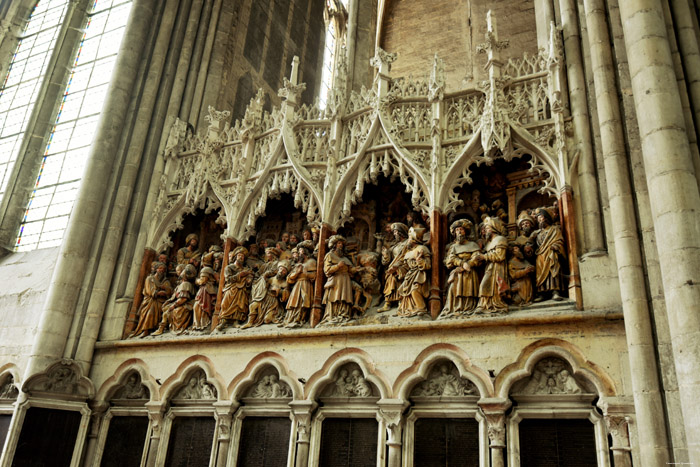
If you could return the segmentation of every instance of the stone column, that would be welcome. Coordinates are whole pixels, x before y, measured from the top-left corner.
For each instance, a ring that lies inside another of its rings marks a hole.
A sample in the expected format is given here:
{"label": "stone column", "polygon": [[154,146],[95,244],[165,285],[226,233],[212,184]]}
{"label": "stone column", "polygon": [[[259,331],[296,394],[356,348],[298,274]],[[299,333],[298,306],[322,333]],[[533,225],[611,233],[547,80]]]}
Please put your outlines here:
{"label": "stone column", "polygon": [[319,239],[317,263],[318,265],[316,275],[314,294],[314,300],[311,313],[310,322],[311,327],[315,327],[320,321],[323,315],[322,299],[324,290],[323,288],[325,281],[325,275],[323,271],[323,263],[327,250],[327,241],[331,234],[331,229],[328,224],[322,223],[319,235]]}
{"label": "stone column", "polygon": [[202,54],[201,63],[198,72],[197,79],[191,106],[189,117],[188,119],[182,119],[188,121],[196,128],[198,123],[199,115],[202,110],[202,102],[206,85],[207,75],[209,68],[212,55],[212,51],[217,31],[217,24],[219,20],[223,0],[215,0],[210,20],[208,26],[206,41]]}
{"label": "stone column", "polygon": [[594,254],[604,252],[606,248],[602,227],[602,221],[592,137],[590,129],[585,77],[581,49],[581,41],[576,6],[573,0],[560,0],[561,21],[563,30],[563,36],[571,115],[573,122],[576,145],[580,152],[577,170],[579,186],[579,194],[578,199],[581,211],[583,238],[582,250],[584,254]]}
{"label": "stone column", "polygon": [[443,214],[437,210],[431,211],[430,224],[430,247],[432,256],[431,273],[431,285],[429,301],[429,308],[432,319],[436,319],[442,310],[442,292],[444,288],[445,266],[443,262],[447,235],[447,215]]}
{"label": "stone column", "polygon": [[504,452],[506,445],[505,438],[506,434],[505,423],[505,413],[511,405],[511,401],[507,399],[481,399],[478,403],[486,419],[491,457],[491,467],[505,467]]}
{"label": "stone column", "polygon": [[145,405],[148,410],[149,426],[149,435],[146,460],[144,465],[147,467],[155,467],[164,421],[165,402],[147,402]]}
{"label": "stone column", "polygon": [[97,404],[90,404],[91,411],[90,424],[88,430],[84,454],[82,458],[83,465],[89,465],[93,463],[96,455],[98,439],[102,425],[105,421],[106,410],[109,408],[109,404],[105,402],[101,402]]}
{"label": "stone column", "polygon": [[197,35],[195,41],[194,48],[185,87],[183,99],[180,109],[179,119],[188,121],[190,114],[199,72],[202,62],[204,49],[207,42],[207,34],[213,6],[213,0],[206,0],[199,21]]}
{"label": "stone column", "polygon": [[698,210],[700,195],[692,164],[681,103],[664,21],[662,5],[659,0],[636,0],[620,3],[620,9],[634,96],[655,231],[659,233],[657,244],[670,328],[684,424],[690,462],[700,466],[700,405],[696,402],[700,389],[700,316],[697,310],[700,303],[700,288],[697,283],[700,269],[700,230]]}
{"label": "stone column", "polygon": [[633,389],[641,457],[649,465],[663,465],[669,461],[669,448],[664,421],[664,413],[649,310],[646,295],[645,273],[643,266],[631,183],[615,78],[615,72],[604,2],[600,0],[584,0],[590,50],[604,162],[615,246],[616,260],[621,294]]}
{"label": "stone column", "polygon": [[217,440],[216,467],[225,467],[227,463],[230,445],[232,422],[232,416],[239,404],[236,402],[226,401],[214,402],[216,422],[217,424]]}
{"label": "stone column", "polygon": [[150,32],[156,4],[149,0],[135,0],[114,70],[112,82],[108,88],[107,97],[89,155],[83,178],[67,228],[53,275],[26,372],[25,379],[41,370],[49,363],[62,355],[87,267],[96,228],[103,209],[103,204],[119,145],[122,131],[133,92],[144,47]]}
{"label": "stone column", "polygon": [[570,186],[566,186],[562,191],[560,200],[561,206],[561,216],[564,229],[564,233],[568,246],[567,257],[569,265],[569,279],[568,290],[570,299],[575,299],[577,310],[583,310],[583,302],[581,288],[580,272],[579,270],[577,241],[575,229],[575,219],[573,195],[572,190]]}
{"label": "stone column", "polygon": [[387,435],[387,442],[386,440],[388,454],[387,467],[401,467],[402,463],[402,432],[405,422],[403,415],[404,410],[408,407],[409,402],[399,399],[382,399],[377,402],[379,409],[377,417],[378,421],[382,422],[386,425]]}
{"label": "stone column", "polygon": [[550,23],[555,20],[554,15],[553,0],[534,0],[534,6],[536,18],[537,40],[538,48],[544,49],[548,49],[548,44]]}
{"label": "stone column", "polygon": [[348,5],[348,18],[346,32],[347,38],[346,42],[347,70],[347,90],[348,96],[353,87],[354,83],[355,55],[357,36],[358,17],[360,0],[349,0]]}
{"label": "stone column", "polygon": [[700,48],[693,21],[694,12],[690,10],[689,0],[673,0],[669,1],[679,48],[681,53],[686,83],[691,100],[694,118],[696,126],[700,124]]}
{"label": "stone column", "polygon": [[296,426],[297,434],[295,460],[294,467],[307,467],[308,463],[311,425],[311,419],[314,412],[318,405],[315,401],[303,400],[295,400],[289,403],[292,410],[292,418]]}

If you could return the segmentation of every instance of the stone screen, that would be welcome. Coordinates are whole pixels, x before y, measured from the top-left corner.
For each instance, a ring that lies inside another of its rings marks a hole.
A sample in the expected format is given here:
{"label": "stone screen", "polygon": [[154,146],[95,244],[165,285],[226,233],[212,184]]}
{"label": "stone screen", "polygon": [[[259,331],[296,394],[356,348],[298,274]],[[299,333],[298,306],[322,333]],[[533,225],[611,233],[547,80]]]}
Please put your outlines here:
{"label": "stone screen", "polygon": [[165,465],[169,467],[196,467],[209,465],[215,427],[215,419],[212,417],[176,417],[173,421],[168,444],[168,450]]}
{"label": "stone screen", "polygon": [[276,417],[248,417],[243,420],[237,466],[242,467],[274,467],[287,464],[291,426],[290,418]]}
{"label": "stone screen", "polygon": [[460,419],[422,418],[415,421],[414,434],[414,465],[426,467],[451,465],[470,466],[479,466],[479,423],[474,419]]}
{"label": "stone screen", "polygon": [[322,427],[321,444],[319,460],[319,465],[338,467],[372,467],[376,466],[378,426],[376,419],[335,419],[331,418],[323,421]]}
{"label": "stone screen", "polygon": [[140,466],[146,435],[148,428],[148,418],[144,416],[117,416],[110,420],[107,437],[101,463],[101,467],[121,467]]}
{"label": "stone screen", "polygon": [[527,419],[520,422],[519,426],[520,438],[520,463],[522,467],[534,466],[543,467],[585,467],[597,465],[594,427],[590,421],[583,419],[562,419],[558,420],[546,419]]}

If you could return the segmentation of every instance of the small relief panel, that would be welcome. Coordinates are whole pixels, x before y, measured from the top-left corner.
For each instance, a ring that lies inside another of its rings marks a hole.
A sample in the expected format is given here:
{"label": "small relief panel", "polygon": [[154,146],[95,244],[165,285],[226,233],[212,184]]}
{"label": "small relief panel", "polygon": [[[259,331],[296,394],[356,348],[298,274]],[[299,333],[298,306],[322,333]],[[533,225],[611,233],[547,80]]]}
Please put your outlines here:
{"label": "small relief panel", "polygon": [[322,393],[322,398],[360,398],[377,397],[379,393],[372,383],[367,380],[360,367],[355,363],[348,363],[340,368],[333,377],[333,381],[326,386]]}
{"label": "small relief panel", "polygon": [[249,389],[247,393],[247,397],[258,399],[267,399],[292,398],[292,391],[288,384],[280,380],[277,372],[273,367],[260,374],[257,380]]}
{"label": "small relief panel", "polygon": [[210,383],[207,380],[206,374],[203,370],[199,370],[187,376],[185,385],[178,390],[172,400],[178,400],[182,401],[189,400],[215,400],[217,396],[216,388]]}
{"label": "small relief panel", "polygon": [[570,366],[564,360],[553,357],[541,359],[535,366],[532,375],[527,379],[518,383],[511,392],[514,394],[533,395],[564,394],[591,394],[595,392],[593,388],[589,388],[590,384],[586,382],[580,382],[575,379]]}
{"label": "small relief panel", "polygon": [[437,364],[431,369],[427,379],[415,386],[411,392],[410,397],[453,397],[479,395],[477,387],[470,381],[466,378],[461,377],[457,368],[452,362],[445,361]]}
{"label": "small relief panel", "polygon": [[17,399],[19,392],[14,380],[14,378],[11,374],[7,374],[7,375],[4,379],[0,380],[0,403],[4,400],[10,401]]}
{"label": "small relief panel", "polygon": [[147,387],[143,384],[142,384],[140,375],[136,372],[132,372],[127,378],[123,386],[116,390],[112,399],[121,400],[146,400],[150,398],[150,393]]}

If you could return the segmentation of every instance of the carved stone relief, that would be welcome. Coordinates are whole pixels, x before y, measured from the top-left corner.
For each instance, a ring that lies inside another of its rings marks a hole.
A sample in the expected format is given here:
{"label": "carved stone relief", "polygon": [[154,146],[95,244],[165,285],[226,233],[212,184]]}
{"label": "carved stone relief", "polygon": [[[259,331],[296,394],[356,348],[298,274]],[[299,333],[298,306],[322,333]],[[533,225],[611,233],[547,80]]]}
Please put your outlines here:
{"label": "carved stone relief", "polygon": [[371,397],[376,395],[377,391],[370,382],[366,379],[364,374],[358,365],[353,363],[349,363],[340,368],[335,375],[332,382],[328,384],[322,394],[325,397],[331,398],[360,397]]}
{"label": "carved stone relief", "polygon": [[248,397],[263,399],[280,398],[292,398],[292,391],[288,384],[280,380],[276,370],[272,369],[260,374],[258,379],[251,387],[248,392]]}
{"label": "carved stone relief", "polygon": [[478,395],[478,389],[471,381],[466,378],[460,376],[459,371],[453,363],[449,362],[441,362],[431,369],[428,378],[414,387],[410,394],[411,397],[424,397],[459,396]]}
{"label": "carved stone relief", "polygon": [[531,377],[525,382],[519,384],[518,389],[514,389],[513,393],[529,395],[568,394],[580,394],[593,392],[581,384],[574,378],[569,366],[564,360],[554,357],[549,357],[541,360],[535,365]]}
{"label": "carved stone relief", "polygon": [[17,399],[19,392],[17,387],[15,384],[13,375],[8,375],[7,377],[0,386],[0,399],[13,400]]}
{"label": "carved stone relief", "polygon": [[185,385],[177,392],[173,399],[196,400],[209,400],[216,399],[217,395],[216,389],[212,384],[208,382],[205,372],[203,370],[199,370],[187,376]]}
{"label": "carved stone relief", "polygon": [[136,400],[143,399],[145,400],[150,398],[150,392],[146,386],[142,384],[140,375],[136,372],[132,372],[127,378],[123,386],[115,392],[114,399],[123,399]]}

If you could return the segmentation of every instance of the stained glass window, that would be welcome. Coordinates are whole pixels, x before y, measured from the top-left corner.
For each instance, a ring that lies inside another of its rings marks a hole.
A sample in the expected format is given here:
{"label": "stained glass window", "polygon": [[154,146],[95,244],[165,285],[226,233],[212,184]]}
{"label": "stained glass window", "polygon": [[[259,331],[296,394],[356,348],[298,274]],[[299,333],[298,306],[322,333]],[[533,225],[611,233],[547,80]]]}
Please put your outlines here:
{"label": "stained glass window", "polygon": [[83,171],[105,99],[109,83],[131,7],[131,0],[95,0],[88,21],[62,102],[50,135],[39,174],[17,238],[16,249],[20,251],[56,246],[60,244],[76,197]]}

